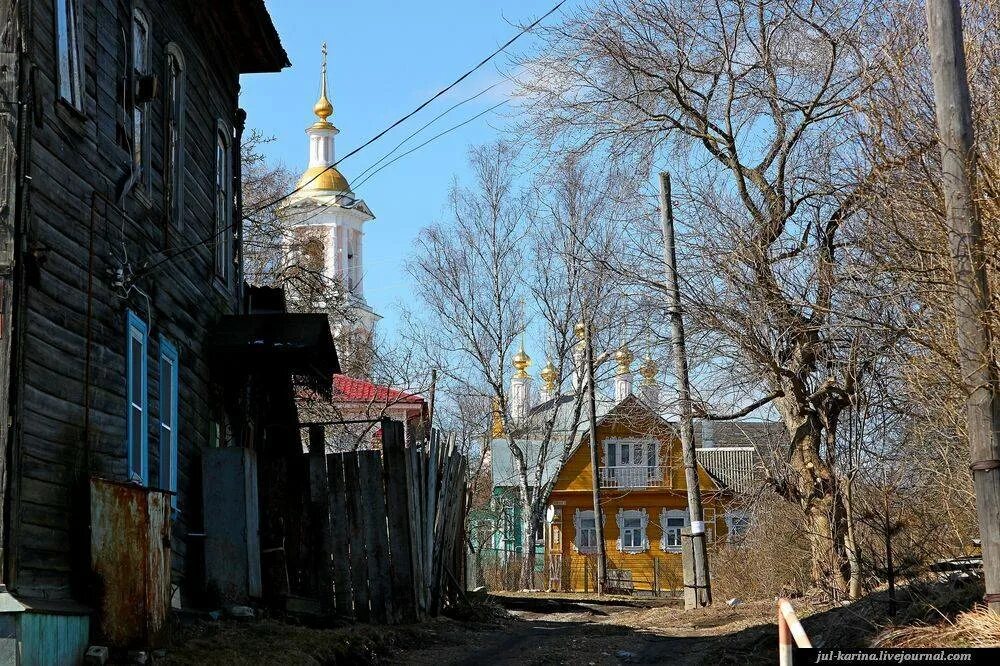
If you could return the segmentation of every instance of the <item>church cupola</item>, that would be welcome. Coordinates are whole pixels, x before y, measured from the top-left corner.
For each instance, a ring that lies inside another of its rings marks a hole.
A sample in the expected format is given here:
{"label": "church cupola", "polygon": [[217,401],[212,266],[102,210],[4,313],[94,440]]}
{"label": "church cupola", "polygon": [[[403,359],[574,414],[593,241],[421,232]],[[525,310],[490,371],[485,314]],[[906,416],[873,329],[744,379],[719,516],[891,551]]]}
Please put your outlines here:
{"label": "church cupola", "polygon": [[557,385],[558,374],[556,369],[549,359],[546,364],[540,372],[539,376],[542,381],[541,393],[540,398],[544,402],[551,400],[555,397]]}
{"label": "church cupola", "polygon": [[520,349],[513,357],[512,364],[515,370],[511,383],[510,408],[512,417],[517,421],[523,420],[527,417],[530,406],[531,377],[527,371],[531,364],[531,359],[525,351],[522,337]]}
{"label": "church cupola", "polygon": [[659,404],[659,385],[657,382],[657,378],[659,371],[658,365],[652,357],[651,353],[647,352],[646,356],[639,369],[639,373],[643,379],[641,386],[641,395],[644,401],[651,406],[656,408]]}
{"label": "church cupola", "polygon": [[333,105],[328,96],[327,71],[327,50],[325,42],[322,48],[322,58],[320,97],[312,108],[317,120],[305,130],[309,138],[309,162],[306,170],[299,179],[298,187],[307,190],[350,194],[351,190],[347,180],[333,164],[336,160],[335,153],[335,136],[340,132],[329,119],[334,111]]}
{"label": "church cupola", "polygon": [[615,379],[615,399],[616,403],[620,402],[632,394],[632,386],[633,378],[631,366],[634,358],[627,346],[623,346],[615,353],[615,359],[617,363],[617,369]]}

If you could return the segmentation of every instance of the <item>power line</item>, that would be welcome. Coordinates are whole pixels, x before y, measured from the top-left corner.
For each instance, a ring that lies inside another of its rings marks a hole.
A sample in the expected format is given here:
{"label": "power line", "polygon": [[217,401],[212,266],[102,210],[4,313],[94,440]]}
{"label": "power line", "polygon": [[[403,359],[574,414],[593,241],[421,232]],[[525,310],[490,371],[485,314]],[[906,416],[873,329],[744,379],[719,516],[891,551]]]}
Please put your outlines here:
{"label": "power line", "polygon": [[[132,277],[133,281],[138,278],[150,275],[157,269],[171,260],[183,253],[209,243],[233,229],[235,222],[189,245],[178,248],[172,253],[145,267],[136,272]],[[369,178],[399,159],[408,155],[456,129],[468,124],[508,102],[510,100],[504,100],[499,103],[469,118],[446,129],[417,146],[395,158],[370,174]],[[304,221],[317,217],[326,208],[337,204],[339,202],[329,202],[316,205],[314,209]],[[250,221],[258,221],[244,214],[243,219]]]}
{"label": "power line", "polygon": [[477,93],[458,102],[442,112],[410,134],[397,144],[388,152],[356,176],[356,178],[361,179],[368,173],[379,165],[383,161],[394,154],[398,149],[418,134],[458,107],[478,98],[490,90],[504,82],[499,81],[483,89]]}
{"label": "power line", "polygon": [[415,147],[397,156],[373,171],[354,186],[359,187],[369,180],[373,176],[383,169],[389,166],[400,159],[416,151],[437,139],[467,124],[492,111],[507,103],[510,100],[503,100],[497,104],[441,132]]}
{"label": "power line", "polygon": [[[545,19],[559,9],[567,0],[560,0],[557,4],[529,25],[521,30],[501,46],[464,73],[449,85],[443,88],[411,111],[309,179],[292,190],[260,205],[248,213],[244,213],[243,218],[245,219],[287,199],[306,187],[320,176],[378,140],[396,127],[406,121],[467,78],[514,43],[521,37],[532,30]],[[173,253],[139,271],[133,275],[133,280],[149,273],[162,264],[183,253],[206,244],[223,234],[232,230],[237,222],[234,221],[225,227],[216,231],[196,242],[178,249]],[[483,115],[482,113],[438,135],[440,136]],[[426,145],[428,141],[416,148]],[[491,108],[496,108],[499,104]]]}
{"label": "power line", "polygon": [[298,186],[292,191],[263,204],[249,214],[254,214],[266,208],[281,202],[298,192],[324,173],[371,144],[410,118],[463,81],[495,57],[504,51],[522,36],[531,30],[562,6],[566,0],[562,0],[528,26],[520,31],[504,44],[463,74],[450,84],[433,95],[410,112],[394,122],[389,126],[315,175],[308,181]]}

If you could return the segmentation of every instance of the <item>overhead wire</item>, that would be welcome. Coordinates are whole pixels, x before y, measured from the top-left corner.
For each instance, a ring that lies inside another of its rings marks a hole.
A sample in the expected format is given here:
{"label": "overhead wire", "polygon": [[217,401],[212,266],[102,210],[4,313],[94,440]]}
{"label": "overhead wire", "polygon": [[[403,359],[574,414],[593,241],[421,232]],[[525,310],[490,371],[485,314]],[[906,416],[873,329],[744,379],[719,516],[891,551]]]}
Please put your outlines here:
{"label": "overhead wire", "polygon": [[[290,191],[263,203],[243,215],[244,219],[282,202],[298,193],[323,174],[377,141],[399,125],[411,118],[430,104],[466,79],[533,29],[562,6],[567,0],[561,0],[544,14],[509,39],[502,45],[465,72],[451,83],[440,90],[415,108],[339,159],[334,162],[305,182],[299,184]],[[234,220],[230,224],[191,244],[176,249],[174,253],[164,256],[161,260],[140,268],[133,276],[134,279],[147,275],[161,265],[185,252],[207,244],[223,234],[232,230],[238,222]],[[438,135],[441,136],[481,116],[483,112]],[[487,110],[488,111],[499,106],[507,101],[507,100]],[[428,141],[417,148],[427,145]],[[412,150],[403,155],[410,154]]]}

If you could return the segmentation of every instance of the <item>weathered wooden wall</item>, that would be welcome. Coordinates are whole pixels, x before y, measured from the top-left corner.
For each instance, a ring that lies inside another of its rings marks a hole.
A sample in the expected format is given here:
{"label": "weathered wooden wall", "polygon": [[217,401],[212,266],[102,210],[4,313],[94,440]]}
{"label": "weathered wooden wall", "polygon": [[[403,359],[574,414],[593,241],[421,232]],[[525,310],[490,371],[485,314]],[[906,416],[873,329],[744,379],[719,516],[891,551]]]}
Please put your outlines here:
{"label": "weathered wooden wall", "polygon": [[[160,335],[172,341],[179,351],[179,511],[173,539],[175,578],[182,579],[190,542],[186,533],[199,530],[198,452],[209,443],[210,422],[221,418],[203,347],[207,332],[219,315],[236,310],[236,290],[218,287],[212,279],[213,246],[197,242],[212,234],[216,129],[232,127],[238,104],[238,67],[226,35],[233,34],[208,2],[138,2],[149,18],[151,70],[163,79],[167,43],[177,42],[185,58],[184,211],[182,228],[171,227],[164,210],[164,105],[162,97],[149,104],[151,175],[148,195],[129,194],[121,211],[107,203],[129,166],[130,156],[119,140],[120,92],[126,72],[124,35],[130,35],[131,3],[112,0],[80,2],[85,94],[82,114],[60,102],[57,95],[53,2],[30,2],[28,57],[33,66],[31,145],[24,248],[27,280],[17,334],[23,359],[13,383],[20,402],[15,424],[18,443],[12,475],[11,543],[7,555],[7,582],[24,595],[70,596],[86,587],[86,480],[90,473],[120,480],[126,479],[125,312],[130,308],[149,324],[148,370],[149,482],[158,486],[158,360]],[[127,293],[110,278],[120,268],[129,276],[166,254],[180,254],[139,279]],[[85,385],[88,346],[90,351],[89,388]]]}

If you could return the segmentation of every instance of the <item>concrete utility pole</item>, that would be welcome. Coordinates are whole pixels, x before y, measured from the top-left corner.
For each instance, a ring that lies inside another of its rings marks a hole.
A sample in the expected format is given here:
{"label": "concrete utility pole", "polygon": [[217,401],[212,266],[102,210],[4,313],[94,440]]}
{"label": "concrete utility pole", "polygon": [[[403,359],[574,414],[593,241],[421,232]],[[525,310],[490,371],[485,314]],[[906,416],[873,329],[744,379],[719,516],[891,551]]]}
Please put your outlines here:
{"label": "concrete utility pole", "polygon": [[975,159],[971,110],[959,0],[926,0],[928,38],[942,161],[942,183],[956,283],[955,297],[957,340],[960,357],[960,367],[969,391],[967,411],[971,464],[979,521],[986,594],[985,599],[993,613],[1000,613],[1000,440],[997,369],[993,357],[991,334],[986,322],[990,304],[981,226],[974,199]]}
{"label": "concrete utility pole", "polygon": [[711,593],[708,556],[705,540],[705,529],[694,442],[693,414],[690,391],[684,329],[676,264],[675,238],[669,174],[660,172],[660,203],[664,250],[664,255],[674,363],[677,381],[681,416],[681,438],[691,526],[691,535],[693,547],[697,606],[711,605]]}
{"label": "concrete utility pole", "polygon": [[592,344],[593,338],[593,324],[588,319],[584,326],[584,341],[586,352],[586,383],[590,437],[590,453],[591,467],[593,471],[592,490],[598,553],[597,574],[597,591],[599,595],[603,594],[606,580],[607,562],[606,547],[604,537],[604,527],[603,514],[601,510],[599,461],[597,445],[596,388],[594,362],[594,356]]}

